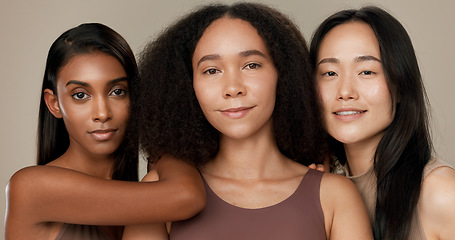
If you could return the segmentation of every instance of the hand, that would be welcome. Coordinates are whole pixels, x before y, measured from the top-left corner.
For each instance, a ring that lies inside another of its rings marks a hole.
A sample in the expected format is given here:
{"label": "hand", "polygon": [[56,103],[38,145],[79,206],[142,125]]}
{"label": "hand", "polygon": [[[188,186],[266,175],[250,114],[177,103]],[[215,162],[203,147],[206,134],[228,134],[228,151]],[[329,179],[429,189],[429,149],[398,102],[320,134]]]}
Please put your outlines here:
{"label": "hand", "polygon": [[317,164],[317,165],[314,163],[307,166],[311,169],[317,170],[321,172],[325,172],[325,168],[323,164]]}

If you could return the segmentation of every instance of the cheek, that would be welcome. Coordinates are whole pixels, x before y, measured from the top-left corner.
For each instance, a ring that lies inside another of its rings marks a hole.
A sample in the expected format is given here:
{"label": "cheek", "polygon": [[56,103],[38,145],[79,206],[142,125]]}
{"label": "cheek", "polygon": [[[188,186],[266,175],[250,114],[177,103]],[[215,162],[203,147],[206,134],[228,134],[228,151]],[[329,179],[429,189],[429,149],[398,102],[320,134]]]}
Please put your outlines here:
{"label": "cheek", "polygon": [[331,90],[325,86],[321,84],[318,84],[317,88],[319,100],[320,103],[323,108],[323,110],[327,110],[328,109],[328,105],[330,101],[329,100],[333,98],[332,95]]}
{"label": "cheek", "polygon": [[203,89],[199,87],[195,86],[195,92],[197,100],[201,109],[206,117],[207,117],[207,113],[210,107],[210,103],[214,102],[213,101],[213,93],[211,94],[212,91],[206,91]]}
{"label": "cheek", "polygon": [[79,107],[79,105],[71,103],[71,99],[60,99],[59,104],[60,109],[65,125],[72,124],[72,125],[76,123],[81,122],[88,118],[89,118],[90,114],[89,112],[89,108],[83,107]]}
{"label": "cheek", "polygon": [[364,90],[363,89],[364,97],[368,99],[369,99],[371,103],[373,103],[377,106],[384,109],[384,112],[387,112],[391,114],[393,113],[392,101],[392,97],[389,91],[388,87],[384,82],[383,84],[379,84],[377,85]]}
{"label": "cheek", "polygon": [[128,100],[127,102],[116,104],[115,103],[113,108],[111,108],[115,111],[114,114],[120,119],[125,122],[129,119],[130,115],[130,103]]}

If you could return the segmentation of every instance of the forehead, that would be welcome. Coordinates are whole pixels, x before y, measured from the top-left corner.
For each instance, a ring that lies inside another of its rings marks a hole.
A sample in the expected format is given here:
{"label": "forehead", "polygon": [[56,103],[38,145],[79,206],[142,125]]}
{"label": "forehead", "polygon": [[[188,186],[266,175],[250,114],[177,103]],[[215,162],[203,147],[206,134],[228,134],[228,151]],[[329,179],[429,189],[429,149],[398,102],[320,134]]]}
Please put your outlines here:
{"label": "forehead", "polygon": [[367,23],[356,21],[354,22],[348,22],[337,26],[330,30],[323,39],[319,47],[318,58],[346,56],[352,56],[369,55],[374,56],[380,59],[379,43],[371,27]]}
{"label": "forehead", "polygon": [[110,55],[103,53],[90,53],[86,54],[81,54],[73,56],[60,70],[58,77],[58,82],[62,81],[62,80],[66,82],[70,80],[92,81],[109,80],[115,79],[121,77],[126,77],[126,73],[121,63],[114,57]]}
{"label": "forehead", "polygon": [[239,52],[251,49],[258,49],[267,53],[268,53],[266,45],[261,36],[259,36],[257,29],[252,26],[249,22],[236,18],[223,17],[210,24],[204,32],[196,47],[194,54],[195,56],[199,54],[227,53],[232,52]]}

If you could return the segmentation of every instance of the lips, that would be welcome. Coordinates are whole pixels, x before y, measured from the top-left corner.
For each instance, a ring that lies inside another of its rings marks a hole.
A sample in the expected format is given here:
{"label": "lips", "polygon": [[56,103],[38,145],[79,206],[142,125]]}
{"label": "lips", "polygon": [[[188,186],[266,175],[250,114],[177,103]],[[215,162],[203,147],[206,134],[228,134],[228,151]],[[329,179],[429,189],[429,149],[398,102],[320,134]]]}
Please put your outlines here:
{"label": "lips", "polygon": [[114,135],[117,130],[118,129],[100,129],[102,130],[98,130],[90,131],[89,133],[91,136],[95,138],[95,140],[100,141],[107,141],[113,138]]}
{"label": "lips", "polygon": [[365,110],[363,111],[344,111],[334,112],[335,115],[342,116],[353,115],[357,114],[361,114],[367,111]]}
{"label": "lips", "polygon": [[343,122],[348,122],[356,120],[364,116],[364,115],[367,111],[368,110],[350,109],[341,109],[334,112],[332,113],[334,114],[336,119]]}
{"label": "lips", "polygon": [[238,119],[243,117],[247,115],[250,110],[254,108],[255,107],[240,107],[238,108],[231,108],[219,111],[223,114],[223,115],[229,118],[236,119]]}

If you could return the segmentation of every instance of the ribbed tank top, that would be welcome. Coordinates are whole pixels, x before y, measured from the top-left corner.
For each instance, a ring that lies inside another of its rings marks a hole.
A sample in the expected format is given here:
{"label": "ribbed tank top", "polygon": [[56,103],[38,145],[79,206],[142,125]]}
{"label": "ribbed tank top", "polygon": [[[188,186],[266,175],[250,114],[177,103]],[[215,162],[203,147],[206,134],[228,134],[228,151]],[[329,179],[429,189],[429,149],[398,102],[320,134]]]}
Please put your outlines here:
{"label": "ribbed tank top", "polygon": [[281,202],[271,206],[258,209],[248,209],[237,207],[226,202],[217,196],[210,188],[204,179],[207,199],[206,207],[198,214],[192,218],[184,221],[173,222],[170,234],[170,240],[254,240],[258,239],[263,240],[302,240],[306,239],[311,240],[326,239],[324,217],[320,201],[320,184],[323,173],[315,170],[310,169],[305,175],[295,192],[289,197]]}
{"label": "ribbed tank top", "polygon": [[[376,191],[377,179],[372,165],[365,173],[355,176],[351,176],[347,174],[347,177],[353,181],[359,190],[365,202],[368,212],[372,226],[374,225],[374,218],[376,202],[376,198],[377,196]],[[407,240],[427,240],[424,232],[421,223],[419,215],[418,210],[416,209],[412,219],[410,231],[410,235]],[[434,170],[440,167],[447,167],[454,168],[442,160],[438,159],[432,158],[424,168],[423,177],[424,178]],[[349,174],[349,170],[347,166],[345,166],[345,171]]]}

